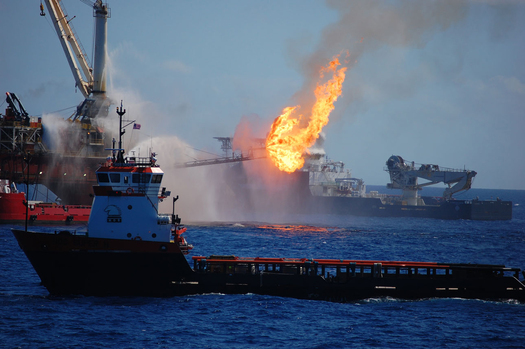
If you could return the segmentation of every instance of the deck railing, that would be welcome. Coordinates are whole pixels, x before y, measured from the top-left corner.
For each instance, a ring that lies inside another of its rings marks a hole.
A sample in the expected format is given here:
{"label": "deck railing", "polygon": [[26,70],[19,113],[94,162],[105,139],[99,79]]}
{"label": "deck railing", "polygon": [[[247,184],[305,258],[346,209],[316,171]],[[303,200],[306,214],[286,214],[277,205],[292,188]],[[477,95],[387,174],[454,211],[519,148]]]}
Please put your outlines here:
{"label": "deck railing", "polygon": [[422,262],[372,261],[317,259],[256,258],[244,258],[233,256],[213,256],[207,257],[193,256],[194,270],[203,273],[253,274],[274,273],[301,275],[320,276],[331,282],[346,282],[349,278],[362,277],[385,278],[415,278],[428,277],[453,278],[466,275],[473,276],[478,275],[486,277],[512,276],[519,278],[520,268],[509,268],[499,265],[457,264],[446,264]]}

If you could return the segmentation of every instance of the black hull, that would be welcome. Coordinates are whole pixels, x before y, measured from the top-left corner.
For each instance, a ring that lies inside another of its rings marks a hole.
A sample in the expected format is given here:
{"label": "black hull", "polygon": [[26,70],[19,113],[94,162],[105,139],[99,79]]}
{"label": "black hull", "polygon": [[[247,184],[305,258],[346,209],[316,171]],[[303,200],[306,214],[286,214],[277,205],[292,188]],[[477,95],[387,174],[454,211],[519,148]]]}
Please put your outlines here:
{"label": "black hull", "polygon": [[177,280],[184,280],[192,271],[178,246],[174,244],[128,240],[99,239],[91,238],[82,235],[31,233],[18,230],[13,230],[15,237],[39,276],[43,284],[52,295],[120,296],[172,296],[171,282]]}
{"label": "black hull", "polygon": [[332,276],[328,271],[329,266],[313,270],[305,259],[292,265],[286,264],[276,267],[274,262],[252,262],[229,260],[214,262],[210,259],[196,263],[193,270],[176,244],[127,240],[97,239],[79,235],[32,233],[13,229],[14,235],[50,294],[55,295],[116,296],[144,296],[163,297],[210,293],[241,294],[250,293],[277,296],[342,302],[377,297],[388,297],[408,299],[455,297],[492,300],[509,299],[525,301],[525,287],[518,279],[519,270],[496,266],[423,264],[398,267],[400,262],[385,262],[377,267],[366,262],[360,266],[350,263],[345,266],[332,267]]}
{"label": "black hull", "polygon": [[468,299],[501,300],[514,299],[525,303],[525,294],[521,285],[512,279],[500,279],[495,282],[483,277],[472,277],[460,279],[430,278],[392,278],[357,277],[346,280],[328,280],[321,276],[290,275],[282,274],[267,274],[247,276],[231,275],[199,275],[200,283],[198,292],[191,293],[258,294],[303,299],[321,300],[339,302],[345,302],[373,298],[392,298],[413,300],[435,298],[463,298]]}
{"label": "black hull", "polygon": [[[512,202],[507,201],[454,200],[444,201],[440,203],[420,206],[415,206],[396,204],[383,204],[379,198],[328,197],[311,197],[312,202],[309,208],[309,212],[326,213],[344,215],[369,216],[380,217],[405,217],[428,218],[448,220],[466,219],[471,220],[508,220],[512,219]],[[431,201],[433,198],[422,198],[426,201]]]}

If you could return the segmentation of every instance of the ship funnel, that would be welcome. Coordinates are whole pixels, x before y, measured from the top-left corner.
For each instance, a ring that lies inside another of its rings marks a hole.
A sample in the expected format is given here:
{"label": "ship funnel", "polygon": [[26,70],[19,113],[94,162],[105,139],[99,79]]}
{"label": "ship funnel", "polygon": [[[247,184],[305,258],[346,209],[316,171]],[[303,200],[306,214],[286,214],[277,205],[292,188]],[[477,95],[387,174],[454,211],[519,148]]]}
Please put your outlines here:
{"label": "ship funnel", "polygon": [[95,95],[103,94],[101,97],[105,98],[106,86],[106,69],[107,47],[107,18],[109,18],[109,9],[106,4],[103,4],[101,0],[97,0],[93,6],[94,16],[96,18],[95,31],[95,45],[94,52],[93,75],[93,88],[92,93]]}

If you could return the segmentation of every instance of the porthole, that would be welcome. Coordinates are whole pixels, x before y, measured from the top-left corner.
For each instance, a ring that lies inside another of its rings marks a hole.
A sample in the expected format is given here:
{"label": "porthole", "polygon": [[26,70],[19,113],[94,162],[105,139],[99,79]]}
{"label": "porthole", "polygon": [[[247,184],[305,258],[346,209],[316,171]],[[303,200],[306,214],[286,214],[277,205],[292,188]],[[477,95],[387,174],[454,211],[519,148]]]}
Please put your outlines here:
{"label": "porthole", "polygon": [[128,205],[127,209],[128,208],[130,211],[132,209],[132,205]]}
{"label": "porthole", "polygon": [[128,233],[127,236],[129,238],[131,238],[132,234],[130,233]]}

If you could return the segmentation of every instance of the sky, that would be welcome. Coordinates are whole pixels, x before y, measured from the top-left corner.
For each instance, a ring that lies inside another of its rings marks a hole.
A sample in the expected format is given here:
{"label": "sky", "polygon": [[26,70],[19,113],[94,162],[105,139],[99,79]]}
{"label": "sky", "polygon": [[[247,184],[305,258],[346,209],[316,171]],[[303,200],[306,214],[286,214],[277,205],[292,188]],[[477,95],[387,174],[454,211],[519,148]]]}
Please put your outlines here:
{"label": "sky", "polygon": [[[248,118],[256,124],[259,135],[263,138],[284,107],[296,105],[305,96],[311,93],[316,74],[335,55],[348,51],[350,57],[342,93],[323,132],[325,137],[324,148],[330,159],[344,162],[355,177],[363,178],[368,185],[384,185],[390,180],[384,164],[391,155],[399,155],[408,160],[477,171],[473,188],[525,189],[525,17],[525,1],[378,1],[312,1],[306,0],[268,1],[159,1],[114,0],[109,3],[112,18],[108,19],[109,95],[116,103],[111,110],[123,100],[129,118],[142,125],[140,132],[132,131],[138,140],[146,143],[157,137],[182,149],[171,161],[182,162],[197,156],[210,157],[208,153],[221,154],[220,145],[213,137],[232,136],[241,120]],[[40,16],[38,0],[11,1],[0,0],[0,91],[17,93],[30,115],[58,114],[66,118],[83,99],[75,83],[49,16]],[[62,0],[80,41],[91,58],[94,23],[90,7],[80,0]],[[168,150],[162,142],[156,150]]]}

